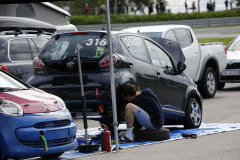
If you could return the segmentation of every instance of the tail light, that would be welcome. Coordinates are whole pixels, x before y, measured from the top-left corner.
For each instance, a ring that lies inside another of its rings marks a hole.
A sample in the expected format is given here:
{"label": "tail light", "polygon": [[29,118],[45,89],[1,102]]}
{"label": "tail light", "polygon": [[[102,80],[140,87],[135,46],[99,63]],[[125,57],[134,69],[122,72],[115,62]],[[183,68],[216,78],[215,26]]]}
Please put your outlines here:
{"label": "tail light", "polygon": [[99,88],[96,88],[95,91],[95,95],[97,99],[99,96]]}
{"label": "tail light", "polygon": [[8,72],[9,74],[9,70],[7,66],[1,65],[0,64],[0,69],[6,71],[4,72]]}
{"label": "tail light", "polygon": [[225,45],[224,44],[223,48],[226,54],[227,54],[227,49]]}
{"label": "tail light", "polygon": [[44,64],[40,58],[36,57],[33,61],[33,68],[36,70],[42,70],[44,68]]}
{"label": "tail light", "polygon": [[[110,61],[109,56],[107,56],[103,58],[99,63],[100,67],[110,67]],[[114,66],[117,62],[117,58],[116,55],[113,55],[113,64]]]}

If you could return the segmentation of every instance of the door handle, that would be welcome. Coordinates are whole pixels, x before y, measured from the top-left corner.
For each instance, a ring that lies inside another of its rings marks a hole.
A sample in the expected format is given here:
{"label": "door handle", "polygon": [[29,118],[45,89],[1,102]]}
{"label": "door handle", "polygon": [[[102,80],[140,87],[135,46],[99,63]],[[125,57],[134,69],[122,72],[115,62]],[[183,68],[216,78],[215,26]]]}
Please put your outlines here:
{"label": "door handle", "polygon": [[158,80],[160,76],[160,72],[158,70],[156,73],[157,77]]}
{"label": "door handle", "polygon": [[128,63],[129,67],[133,67],[133,64],[130,60]]}
{"label": "door handle", "polygon": [[195,50],[194,53],[196,54],[200,51],[197,50]]}

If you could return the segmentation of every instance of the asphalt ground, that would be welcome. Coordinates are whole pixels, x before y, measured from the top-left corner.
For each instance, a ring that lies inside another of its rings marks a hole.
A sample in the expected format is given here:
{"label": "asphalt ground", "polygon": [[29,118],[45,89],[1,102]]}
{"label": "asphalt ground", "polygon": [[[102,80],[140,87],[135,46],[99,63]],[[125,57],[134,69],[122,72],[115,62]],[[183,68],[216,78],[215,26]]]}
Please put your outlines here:
{"label": "asphalt ground", "polygon": [[240,34],[240,26],[229,26],[227,27],[217,27],[201,28],[193,28],[193,30],[197,38],[214,38],[219,37],[217,38],[231,37],[235,37]]}

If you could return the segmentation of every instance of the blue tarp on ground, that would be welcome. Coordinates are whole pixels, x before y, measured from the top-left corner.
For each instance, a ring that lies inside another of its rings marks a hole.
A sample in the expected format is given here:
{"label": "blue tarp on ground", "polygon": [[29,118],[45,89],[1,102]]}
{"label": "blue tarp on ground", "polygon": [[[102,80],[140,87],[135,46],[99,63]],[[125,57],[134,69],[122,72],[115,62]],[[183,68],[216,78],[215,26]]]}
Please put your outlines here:
{"label": "blue tarp on ground", "polygon": [[[169,140],[161,141],[155,141],[139,142],[135,142],[129,143],[119,144],[120,148],[124,149],[132,147],[157,143],[182,139],[182,133],[197,134],[197,136],[209,135],[212,134],[230,131],[239,130],[240,128],[240,123],[226,123],[224,124],[202,124],[200,128],[196,129],[184,129],[183,126],[163,126],[166,128],[170,129],[170,138]],[[104,153],[102,152],[100,147],[98,152],[88,153],[82,153],[77,150],[65,152],[60,158],[63,159],[68,159],[97,154]],[[90,128],[92,129],[88,129],[88,134],[92,137],[93,143],[98,144],[96,143],[100,143],[100,138],[99,136],[102,130],[100,130],[97,128]],[[77,138],[78,136],[80,140],[82,136],[83,138],[86,131],[82,130],[78,130],[77,133]],[[125,125],[120,125],[119,130],[123,130],[127,128],[126,127]],[[113,150],[114,149],[115,145],[112,145]]]}

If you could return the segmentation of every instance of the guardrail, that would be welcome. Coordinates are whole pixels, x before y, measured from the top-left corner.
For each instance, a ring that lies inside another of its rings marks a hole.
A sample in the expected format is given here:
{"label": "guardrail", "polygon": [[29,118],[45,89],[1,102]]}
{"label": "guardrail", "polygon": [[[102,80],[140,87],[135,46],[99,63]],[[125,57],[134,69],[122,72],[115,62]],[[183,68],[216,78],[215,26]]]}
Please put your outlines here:
{"label": "guardrail", "polygon": [[[189,20],[171,21],[156,22],[140,23],[135,23],[117,24],[112,24],[111,26],[113,31],[116,31],[131,27],[144,26],[151,25],[155,25],[174,24],[178,24],[187,25],[193,27],[208,27],[223,26],[240,25],[240,17],[228,17],[226,18],[215,18],[205,19]],[[106,30],[107,28],[106,24],[101,24],[103,25],[87,25],[75,26],[79,29],[77,30]]]}

